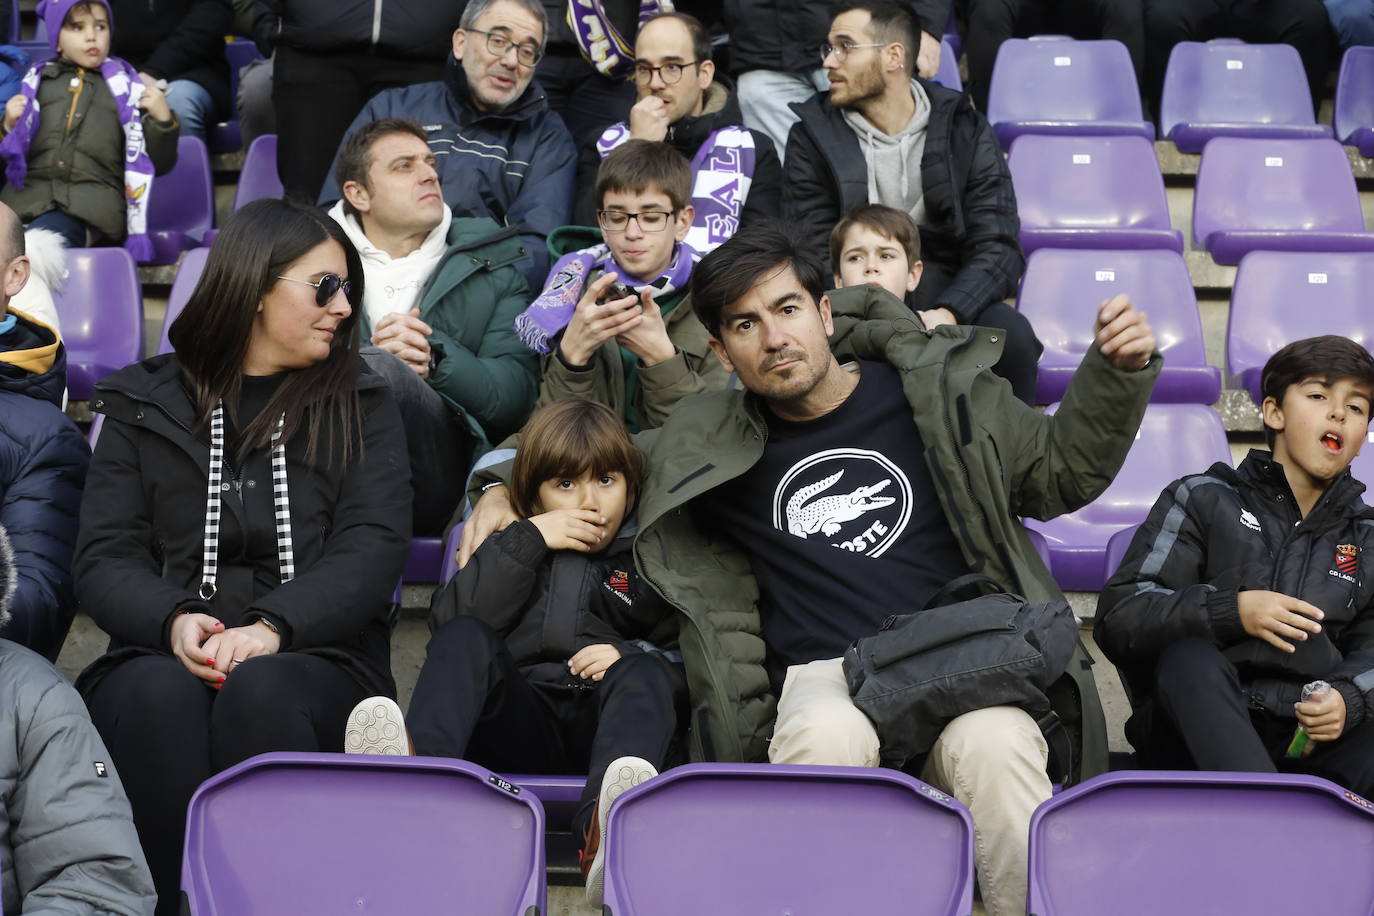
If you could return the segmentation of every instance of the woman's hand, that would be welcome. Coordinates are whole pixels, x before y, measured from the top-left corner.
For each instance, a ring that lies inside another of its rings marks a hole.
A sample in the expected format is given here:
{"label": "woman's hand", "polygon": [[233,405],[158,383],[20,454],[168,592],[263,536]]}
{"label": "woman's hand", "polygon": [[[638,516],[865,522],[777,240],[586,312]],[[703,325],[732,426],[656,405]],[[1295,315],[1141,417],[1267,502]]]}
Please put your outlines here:
{"label": "woman's hand", "polygon": [[207,659],[213,661],[213,667],[222,682],[223,677],[233,673],[238,665],[250,658],[277,653],[280,647],[280,636],[265,624],[259,621],[252,624],[223,630],[205,642],[203,652]]}
{"label": "woman's hand", "polygon": [[204,647],[208,641],[224,632],[223,624],[212,616],[200,613],[181,613],[174,618],[170,630],[170,642],[173,654],[193,675],[213,685],[223,681],[223,676],[214,667],[214,659]]}

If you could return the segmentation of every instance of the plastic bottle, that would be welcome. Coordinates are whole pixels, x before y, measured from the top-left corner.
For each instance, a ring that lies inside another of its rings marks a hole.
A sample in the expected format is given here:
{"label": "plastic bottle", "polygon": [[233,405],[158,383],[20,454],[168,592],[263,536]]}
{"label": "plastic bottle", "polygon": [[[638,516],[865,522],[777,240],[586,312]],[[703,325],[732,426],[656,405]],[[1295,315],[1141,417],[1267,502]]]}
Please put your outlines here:
{"label": "plastic bottle", "polygon": [[[1321,700],[1331,688],[1327,682],[1319,680],[1304,685],[1301,692],[1301,702],[1305,703],[1316,700]],[[1310,739],[1301,725],[1295,729],[1293,737],[1285,753],[1288,758],[1296,758],[1301,757]]]}

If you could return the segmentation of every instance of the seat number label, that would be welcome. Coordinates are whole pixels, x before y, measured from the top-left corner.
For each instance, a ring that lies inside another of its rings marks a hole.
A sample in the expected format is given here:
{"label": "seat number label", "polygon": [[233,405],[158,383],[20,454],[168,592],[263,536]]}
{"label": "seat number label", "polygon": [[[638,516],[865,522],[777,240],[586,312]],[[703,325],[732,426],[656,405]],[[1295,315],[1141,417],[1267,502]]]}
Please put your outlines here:
{"label": "seat number label", "polygon": [[1071,58],[1066,56],[1056,56],[1053,61],[1053,65],[1056,67],[1067,67],[1071,66]]}
{"label": "seat number label", "polygon": [[1097,270],[1095,273],[1095,280],[1098,282],[1115,282],[1115,274],[1114,270]]}
{"label": "seat number label", "polygon": [[1309,284],[1328,284],[1328,275],[1323,272],[1313,272],[1308,274],[1308,280]]}
{"label": "seat number label", "polygon": [[1264,164],[1267,167],[1283,167],[1284,163],[1283,157],[1273,156],[1265,157]]}
{"label": "seat number label", "polygon": [[1242,60],[1234,59],[1228,59],[1226,62],[1226,68],[1229,70],[1240,70],[1244,69],[1244,64]]}

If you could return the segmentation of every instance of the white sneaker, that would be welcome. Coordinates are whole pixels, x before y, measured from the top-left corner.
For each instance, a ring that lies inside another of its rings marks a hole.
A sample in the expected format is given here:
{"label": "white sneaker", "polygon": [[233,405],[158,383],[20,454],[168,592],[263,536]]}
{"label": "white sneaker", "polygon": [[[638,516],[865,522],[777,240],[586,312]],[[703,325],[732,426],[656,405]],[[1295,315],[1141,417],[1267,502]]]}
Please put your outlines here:
{"label": "white sneaker", "polygon": [[366,754],[400,756],[409,756],[408,740],[403,715],[398,705],[392,700],[384,696],[374,696],[359,702],[350,713],[345,733],[344,752],[352,754]]}
{"label": "white sneaker", "polygon": [[598,908],[602,906],[606,842],[605,827],[607,815],[613,801],[630,788],[641,784],[658,775],[658,771],[644,759],[627,755],[613,761],[607,769],[603,779],[595,816],[584,849],[592,845],[595,837],[595,855],[586,873],[586,898],[588,903]]}

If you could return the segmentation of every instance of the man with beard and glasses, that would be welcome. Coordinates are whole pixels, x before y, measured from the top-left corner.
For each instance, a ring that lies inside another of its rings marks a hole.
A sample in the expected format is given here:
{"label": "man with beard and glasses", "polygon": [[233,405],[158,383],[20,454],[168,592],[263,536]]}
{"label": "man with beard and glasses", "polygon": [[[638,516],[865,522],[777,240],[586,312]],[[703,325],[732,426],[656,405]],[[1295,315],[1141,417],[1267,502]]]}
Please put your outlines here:
{"label": "man with beard and glasses", "polygon": [[[534,70],[544,53],[546,26],[544,6],[537,0],[469,0],[452,39],[452,51],[443,80],[381,92],[368,103],[346,131],[345,138],[364,125],[395,116],[421,122],[435,157],[444,199],[450,203],[455,217],[489,217],[501,225],[519,227],[524,250],[519,268],[532,289],[541,287],[549,266],[545,237],[571,219],[577,154],[570,134],[557,114],[549,110],[544,90],[533,80]],[[337,183],[331,176],[320,195],[319,204],[326,207],[342,197]],[[337,155],[329,174],[337,172]]]}
{"label": "man with beard and glasses", "polygon": [[968,97],[913,76],[914,49],[919,46],[922,25],[907,7],[887,2],[855,4],[835,17],[821,54],[831,90],[793,107],[801,118],[790,132],[785,160],[783,215],[800,229],[813,253],[824,260],[832,227],[858,204],[879,203],[909,214],[919,226],[925,273],[912,301],[926,325],[973,324],[1005,330],[1006,348],[994,371],[1008,380],[1019,398],[1030,404],[1035,394],[1036,365],[1042,348],[1028,321],[1002,300],[1014,295],[1024,267],[1015,194],[1003,154],[987,119],[971,106]]}
{"label": "man with beard and glasses", "polygon": [[782,170],[773,142],[763,133],[745,127],[736,96],[726,84],[716,79],[710,34],[698,19],[685,13],[662,13],[648,20],[637,35],[633,71],[638,97],[626,120],[608,127],[597,139],[582,148],[578,170],[580,195],[575,216],[580,225],[593,225],[599,205],[595,179],[601,162],[610,152],[632,138],[669,144],[691,162],[693,182],[691,197],[696,212],[688,240],[699,253],[707,253],[755,218],[777,216],[781,203]]}

